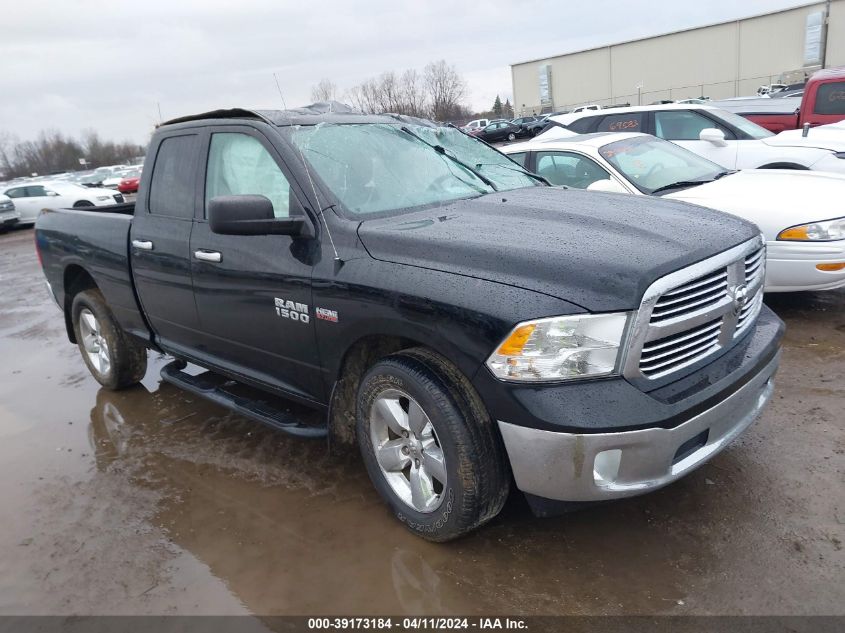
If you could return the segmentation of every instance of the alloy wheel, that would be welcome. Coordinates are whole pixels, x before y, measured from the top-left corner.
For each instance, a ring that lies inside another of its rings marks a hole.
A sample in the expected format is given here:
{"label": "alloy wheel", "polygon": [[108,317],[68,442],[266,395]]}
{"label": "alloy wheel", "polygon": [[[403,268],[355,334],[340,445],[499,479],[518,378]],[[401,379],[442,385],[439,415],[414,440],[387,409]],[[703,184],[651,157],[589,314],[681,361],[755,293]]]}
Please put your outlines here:
{"label": "alloy wheel", "polygon": [[408,506],[419,512],[426,513],[433,512],[441,505],[447,480],[445,456],[432,423],[423,409],[410,395],[399,389],[388,389],[377,395],[370,412],[370,433],[375,456],[383,475],[395,494]]}

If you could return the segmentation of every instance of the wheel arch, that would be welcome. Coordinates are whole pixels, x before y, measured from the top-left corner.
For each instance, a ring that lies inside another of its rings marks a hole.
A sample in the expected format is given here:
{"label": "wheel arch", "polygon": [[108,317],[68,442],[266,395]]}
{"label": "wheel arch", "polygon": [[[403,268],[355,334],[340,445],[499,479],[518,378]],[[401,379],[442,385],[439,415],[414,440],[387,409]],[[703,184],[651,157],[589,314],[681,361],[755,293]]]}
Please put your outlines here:
{"label": "wheel arch", "polygon": [[468,397],[480,406],[482,401],[472,385],[470,378],[460,367],[458,361],[430,341],[405,336],[371,333],[359,337],[348,346],[341,357],[333,376],[334,381],[329,400],[328,419],[330,441],[346,445],[354,445],[356,441],[355,432],[355,417],[357,393],[362,377],[379,360],[401,351],[412,350],[419,356],[427,358],[436,370],[457,387],[469,391]]}
{"label": "wheel arch", "polygon": [[758,169],[782,169],[805,170],[809,170],[809,167],[797,163],[791,162],[779,161],[781,162],[775,162],[760,166]]}
{"label": "wheel arch", "polygon": [[75,296],[80,292],[98,287],[92,275],[82,266],[78,264],[71,264],[64,270],[62,287],[63,295],[63,310],[67,335],[70,342],[76,344],[77,342],[72,320],[72,307]]}

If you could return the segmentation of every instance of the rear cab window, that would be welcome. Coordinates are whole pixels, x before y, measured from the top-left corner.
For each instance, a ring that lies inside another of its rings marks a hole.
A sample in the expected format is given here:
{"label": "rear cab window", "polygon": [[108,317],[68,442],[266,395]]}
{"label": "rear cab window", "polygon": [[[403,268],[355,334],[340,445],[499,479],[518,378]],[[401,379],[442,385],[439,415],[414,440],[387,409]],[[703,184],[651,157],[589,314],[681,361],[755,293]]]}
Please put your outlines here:
{"label": "rear cab window", "polygon": [[814,108],[814,114],[827,115],[840,115],[845,114],[845,82],[828,82],[820,85],[817,90]]}
{"label": "rear cab window", "polygon": [[199,136],[194,134],[167,137],[162,140],[157,152],[151,180],[149,198],[149,210],[151,214],[191,220],[194,216],[195,186],[195,179],[199,153]]}

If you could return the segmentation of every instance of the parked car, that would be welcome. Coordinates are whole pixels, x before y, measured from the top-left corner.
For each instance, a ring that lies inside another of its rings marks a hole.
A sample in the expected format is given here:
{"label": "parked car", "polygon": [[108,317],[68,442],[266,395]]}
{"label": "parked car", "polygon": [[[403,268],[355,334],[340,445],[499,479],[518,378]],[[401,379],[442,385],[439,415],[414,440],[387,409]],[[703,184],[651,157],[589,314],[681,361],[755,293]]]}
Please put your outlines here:
{"label": "parked car", "polygon": [[[437,542],[455,538],[493,519],[504,505],[512,477],[535,511],[544,516],[561,510],[560,503],[622,498],[665,486],[710,459],[750,425],[771,396],[784,324],[762,304],[762,240],[757,227],[741,219],[672,200],[605,195],[550,187],[499,152],[457,130],[395,115],[363,115],[336,103],[286,111],[219,110],[161,124],[153,136],[136,203],[117,206],[113,212],[48,211],[38,218],[35,240],[49,286],[90,372],[106,389],[129,387],[144,377],[148,347],[176,358],[161,371],[164,380],[287,433],[358,443],[371,481],[397,518],[414,533]],[[325,411],[325,423],[315,428],[290,417],[279,395]],[[728,288],[712,282],[727,273],[734,283]],[[208,371],[184,371],[188,361]],[[706,283],[706,301],[695,290]]]}
{"label": "parked car", "polygon": [[727,100],[714,102],[715,105],[742,116],[773,132],[803,128],[806,123],[812,127],[845,120],[845,66],[816,71],[803,86],[803,93],[801,85],[785,86],[784,94],[773,93],[767,98]]}
{"label": "parked car", "polygon": [[483,128],[487,126],[491,122],[485,118],[470,121],[460,129],[466,132],[472,132]]}
{"label": "parked car", "polygon": [[543,118],[538,116],[524,116],[512,119],[510,122],[519,128],[518,137],[525,137],[531,135],[528,130],[528,126]]}
{"label": "parked car", "polygon": [[67,182],[33,182],[26,185],[18,186],[6,189],[3,193],[14,201],[15,206],[20,215],[20,224],[33,225],[40,212],[46,208],[105,206],[123,202],[123,196],[108,189],[86,187]]}
{"label": "parked car", "polygon": [[530,141],[501,148],[509,156],[554,184],[581,189],[656,196],[682,200],[729,213],[753,222],[759,226],[767,242],[767,269],[765,290],[771,292],[833,289],[845,286],[845,209],[839,218],[830,219],[829,201],[845,199],[845,176],[807,171],[785,170],[753,170],[729,171],[675,144],[644,134],[601,133]]}
{"label": "parked car", "polygon": [[101,184],[102,188],[114,189],[118,189],[119,184],[123,179],[123,174],[117,174],[108,177],[103,180]]}
{"label": "parked car", "polygon": [[729,169],[769,168],[778,169],[806,169],[845,173],[845,135],[838,139],[830,135],[816,135],[812,132],[805,138],[796,130],[775,135],[743,117],[709,105],[679,104],[665,105],[632,107],[594,113],[581,113],[554,117],[554,121],[577,133],[606,132],[643,132],[669,140]]}
{"label": "parked car", "polygon": [[16,209],[12,200],[7,196],[0,194],[0,231],[5,231],[17,224],[20,218],[20,214]]}
{"label": "parked car", "polygon": [[538,118],[534,122],[530,123],[525,126],[525,132],[528,137],[533,137],[545,130],[550,125],[549,114]]}
{"label": "parked car", "polygon": [[512,141],[516,140],[517,136],[521,131],[519,127],[508,121],[500,121],[491,123],[485,127],[472,131],[471,134],[488,142],[506,141],[504,140]]}
{"label": "parked car", "polygon": [[125,172],[124,176],[120,181],[117,188],[122,194],[136,193],[138,190],[142,170],[138,169],[126,173]]}

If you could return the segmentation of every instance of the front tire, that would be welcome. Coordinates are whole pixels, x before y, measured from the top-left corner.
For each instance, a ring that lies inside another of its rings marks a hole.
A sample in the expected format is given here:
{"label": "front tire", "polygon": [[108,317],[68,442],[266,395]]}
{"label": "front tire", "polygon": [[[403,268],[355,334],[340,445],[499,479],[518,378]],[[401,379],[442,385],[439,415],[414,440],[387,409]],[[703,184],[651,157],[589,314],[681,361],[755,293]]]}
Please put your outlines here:
{"label": "front tire", "polygon": [[487,522],[498,514],[507,499],[510,477],[506,457],[492,421],[483,406],[468,393],[469,383],[463,384],[456,369],[438,356],[421,348],[404,351],[383,359],[371,368],[362,379],[358,396],[357,434],[364,461],[373,484],[397,518],[416,534],[428,540],[442,542],[459,537]]}
{"label": "front tire", "polygon": [[95,288],[78,293],[74,298],[72,305],[72,320],[75,336],[84,361],[92,375],[103,387],[113,390],[119,390],[136,384],[145,376],[147,365],[147,349],[129,337],[118,324],[100,291]]}
{"label": "front tire", "polygon": [[73,208],[80,208],[94,206],[92,203],[86,200],[82,200],[78,201],[73,204]]}
{"label": "front tire", "polygon": [[513,133],[509,133],[507,137],[508,142],[509,141],[513,141],[516,140],[516,135]]}

